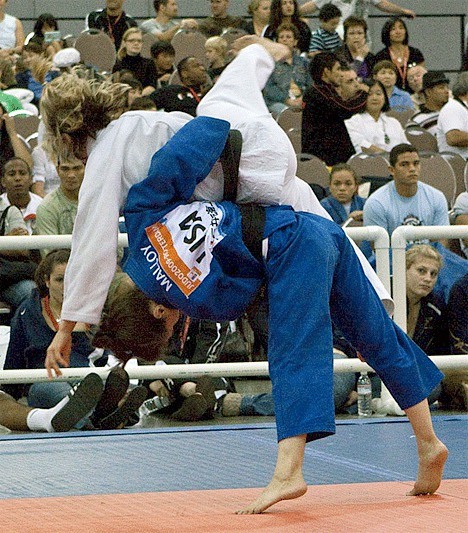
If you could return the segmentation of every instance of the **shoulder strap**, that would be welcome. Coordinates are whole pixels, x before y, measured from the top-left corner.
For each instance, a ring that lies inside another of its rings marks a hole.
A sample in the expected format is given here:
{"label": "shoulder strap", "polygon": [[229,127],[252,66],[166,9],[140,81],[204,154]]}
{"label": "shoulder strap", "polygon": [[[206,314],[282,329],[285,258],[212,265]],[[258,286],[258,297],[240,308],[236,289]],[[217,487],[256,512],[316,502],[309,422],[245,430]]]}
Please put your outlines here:
{"label": "shoulder strap", "polygon": [[0,217],[0,236],[4,236],[5,234],[6,221],[6,217],[11,206],[12,205],[8,205],[3,212]]}

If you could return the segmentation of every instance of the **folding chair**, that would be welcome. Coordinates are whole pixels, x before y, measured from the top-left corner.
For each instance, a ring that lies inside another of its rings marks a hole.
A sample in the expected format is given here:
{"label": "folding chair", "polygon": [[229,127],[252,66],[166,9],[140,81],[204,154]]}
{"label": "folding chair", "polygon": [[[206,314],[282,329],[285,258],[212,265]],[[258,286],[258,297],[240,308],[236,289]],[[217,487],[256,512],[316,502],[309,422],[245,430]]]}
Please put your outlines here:
{"label": "folding chair", "polygon": [[19,135],[25,139],[38,132],[39,123],[40,121],[38,117],[33,115],[15,115],[14,120],[16,131]]}
{"label": "folding chair", "polygon": [[355,154],[348,161],[348,163],[358,175],[359,177],[363,178],[367,176],[373,176],[385,178],[388,178],[390,174],[388,162],[386,160],[383,156],[379,155]]}
{"label": "folding chair", "polygon": [[237,39],[243,36],[248,34],[246,31],[240,28],[227,28],[221,33],[221,37],[226,40],[229,50],[231,47],[233,42]]}
{"label": "folding chair", "polygon": [[455,197],[457,186],[455,175],[451,165],[439,154],[429,154],[426,156],[421,153],[421,166],[420,181],[429,185],[443,192],[447,200],[449,208],[454,204]]}
{"label": "folding chair", "polygon": [[80,53],[82,62],[87,65],[90,65],[102,72],[112,72],[116,59],[116,52],[114,43],[108,35],[102,31],[90,30],[86,30],[78,36],[75,43],[75,47]]}
{"label": "folding chair", "polygon": [[457,187],[456,188],[455,198],[461,193],[467,190],[464,179],[466,170],[468,164],[464,158],[460,154],[451,152],[441,152],[440,154],[451,166],[454,172],[456,180]]}
{"label": "folding chair", "polygon": [[149,33],[145,33],[142,38],[143,42],[142,45],[141,56],[147,58],[151,59],[152,58],[151,53],[151,46],[158,40],[153,34]]}
{"label": "folding chair", "polygon": [[302,110],[296,108],[288,107],[281,112],[278,116],[276,120],[279,126],[287,133],[290,129],[296,129],[301,130],[302,126]]}
{"label": "folding chair", "polygon": [[415,147],[418,151],[429,152],[438,152],[438,148],[437,139],[428,131],[420,126],[414,126],[412,125],[405,128],[405,134],[407,138],[409,143]]}
{"label": "folding chair", "polygon": [[297,154],[297,176],[306,182],[310,184],[314,183],[326,188],[329,186],[330,175],[325,162],[316,156],[309,154]]}
{"label": "folding chair", "polygon": [[385,113],[387,114],[385,115],[395,118],[399,121],[403,128],[405,128],[405,127],[414,115],[415,111],[412,109],[399,110],[397,109],[391,109]]}
{"label": "folding chair", "polygon": [[179,30],[174,36],[171,42],[175,50],[175,64],[178,64],[180,60],[189,56],[197,58],[202,64],[206,66],[207,62],[205,54],[205,47],[206,37],[201,32],[188,30]]}
{"label": "folding chair", "polygon": [[296,154],[300,153],[302,148],[302,133],[300,129],[292,128],[286,132],[287,135],[293,147]]}

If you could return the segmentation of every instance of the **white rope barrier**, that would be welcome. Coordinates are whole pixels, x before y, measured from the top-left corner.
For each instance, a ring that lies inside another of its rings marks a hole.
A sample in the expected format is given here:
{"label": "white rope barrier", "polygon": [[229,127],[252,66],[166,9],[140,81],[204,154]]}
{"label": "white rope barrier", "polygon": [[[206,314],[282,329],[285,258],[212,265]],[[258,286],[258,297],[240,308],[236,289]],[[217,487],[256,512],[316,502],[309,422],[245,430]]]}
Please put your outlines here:
{"label": "white rope barrier", "polygon": [[[32,235],[28,236],[0,236],[0,250],[26,250],[50,248],[50,249],[65,248],[71,248],[72,239],[72,235]],[[119,234],[118,242],[119,246],[126,247],[128,246],[128,241],[127,234]]]}
{"label": "white rope barrier", "polygon": [[[189,379],[207,375],[214,377],[251,377],[268,376],[268,362],[253,362],[251,363],[224,363],[202,364],[157,365],[132,366],[127,368],[130,379],[140,379],[151,380],[170,378]],[[49,381],[46,369],[26,369],[24,370],[6,370],[0,371],[0,384],[32,383]],[[452,356],[442,355],[429,358],[442,370],[448,370],[453,372],[468,371],[468,355],[460,355]],[[93,372],[105,378],[111,368],[93,367],[80,367],[78,368],[62,368],[63,375],[54,379],[54,381],[63,381],[78,380]],[[371,367],[357,359],[334,359],[334,372],[339,373],[369,371],[373,371]]]}
{"label": "white rope barrier", "polygon": [[394,281],[392,294],[395,304],[394,321],[406,332],[407,311],[406,308],[406,248],[408,241],[429,239],[436,240],[448,238],[468,238],[468,225],[456,225],[452,226],[401,226],[395,229],[391,237],[393,276]]}

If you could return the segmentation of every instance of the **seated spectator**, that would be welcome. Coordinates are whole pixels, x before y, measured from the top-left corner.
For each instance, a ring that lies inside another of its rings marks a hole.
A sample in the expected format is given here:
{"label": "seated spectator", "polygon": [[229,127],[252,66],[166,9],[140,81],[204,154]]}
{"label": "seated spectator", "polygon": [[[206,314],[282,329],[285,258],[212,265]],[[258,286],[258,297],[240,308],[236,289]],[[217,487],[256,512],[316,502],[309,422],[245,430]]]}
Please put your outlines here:
{"label": "seated spectator", "polygon": [[248,6],[248,13],[253,19],[243,22],[242,27],[248,34],[255,35],[259,37],[264,37],[265,31],[267,29],[270,18],[271,4],[271,0],[251,0]]}
{"label": "seated spectator", "polygon": [[31,169],[27,163],[22,159],[18,157],[13,157],[4,164],[2,171],[1,183],[5,191],[0,197],[6,205],[15,205],[21,212],[29,234],[32,234],[35,225],[36,213],[38,207],[42,201],[42,197],[30,192],[30,188],[32,184],[32,176]]}
{"label": "seated spectator", "polygon": [[[444,105],[449,101],[449,81],[443,72],[427,72],[423,75],[422,84],[422,92],[424,96],[424,103],[421,104],[419,112],[412,117],[411,121],[421,126],[435,136],[437,135],[437,124],[440,111]],[[417,69],[422,67],[413,67]]]}
{"label": "seated spectator", "polygon": [[345,163],[334,165],[330,172],[330,196],[321,200],[321,204],[335,222],[341,225],[351,218],[356,221],[362,222],[363,218],[363,207],[366,200],[358,195],[359,178],[351,166]]}
{"label": "seated spectator", "polygon": [[354,115],[349,119],[345,121],[345,123],[349,136],[356,152],[369,154],[384,153],[390,152],[393,147],[402,143],[408,143],[403,128],[398,120],[385,114],[389,108],[387,94],[381,82],[377,80],[373,80],[369,82],[369,92],[367,96],[366,107],[361,112]]}
{"label": "seated spectator", "polygon": [[198,30],[198,22],[194,19],[185,19],[180,22],[174,20],[178,14],[178,6],[176,0],[154,0],[153,4],[157,17],[144,21],[140,26],[143,33],[152,33],[159,41],[170,42],[179,29],[194,30]]}
{"label": "seated spectator", "polygon": [[39,144],[32,150],[33,170],[32,172],[33,176],[33,183],[30,191],[42,197],[56,189],[60,185],[60,180],[55,165],[48,157],[40,144]]}
{"label": "seated spectator", "polygon": [[81,64],[81,57],[80,53],[77,49],[73,48],[63,48],[54,55],[52,61],[54,68],[58,70],[61,74],[65,72],[70,72],[71,68],[77,65]]}
{"label": "seated spectator", "polygon": [[53,70],[53,65],[52,61],[44,56],[41,45],[34,43],[28,43],[23,50],[21,61],[17,65],[17,73],[16,75],[17,85],[22,88],[28,89],[34,93],[34,98],[32,102],[35,106],[39,103],[42,93],[44,85],[56,77],[59,73]]}
{"label": "seated spectator", "polygon": [[86,16],[85,23],[86,30],[93,29],[104,31],[111,39],[115,43],[116,52],[120,47],[123,35],[129,28],[138,26],[137,21],[131,17],[127,15],[123,9],[124,0],[106,0],[106,8],[91,12]]}
{"label": "seated spectator", "polygon": [[[468,322],[468,272],[454,283],[450,292],[447,305],[448,322],[448,326],[450,337],[451,353],[456,355],[459,354],[468,354],[468,329],[466,326]],[[442,382],[442,392],[440,400],[446,409],[468,410],[468,373],[465,371],[453,374],[446,371],[446,376]]]}
{"label": "seated spectator", "polygon": [[418,151],[410,144],[401,144],[394,147],[390,153],[390,164],[389,171],[393,178],[393,181],[381,187],[369,196],[364,207],[364,225],[375,225],[383,227],[390,236],[396,228],[401,225],[424,226],[448,226],[449,222],[447,200],[442,192],[420,181],[420,159]]}
{"label": "seated spectator", "polygon": [[391,61],[383,60],[375,64],[373,68],[373,78],[381,82],[385,89],[389,102],[390,109],[398,111],[414,110],[414,105],[409,93],[398,88],[395,84],[397,77],[397,69]]}
{"label": "seated spectator", "polygon": [[159,111],[163,109],[168,112],[173,111],[182,111],[191,115],[195,116],[197,106],[201,99],[210,87],[211,81],[208,76],[205,68],[197,58],[193,57],[188,57],[181,60],[177,66],[178,73],[181,81],[181,85],[169,85],[158,89],[148,96],[154,101]]}
{"label": "seated spectator", "polygon": [[227,58],[228,44],[226,40],[219,36],[215,36],[207,39],[205,43],[205,55],[208,62],[208,74],[214,83],[226,66],[228,61]]}
{"label": "seated spectator", "polygon": [[394,17],[386,21],[382,29],[381,36],[382,43],[386,47],[376,54],[375,61],[378,62],[384,60],[390,61],[394,64],[397,74],[396,84],[398,88],[406,90],[408,86],[407,77],[407,72],[410,67],[416,65],[424,65],[424,57],[420,50],[408,45],[409,37],[407,27],[402,18],[398,17]]}
{"label": "seated spectator", "polygon": [[277,30],[277,41],[282,44],[286,45],[291,51],[291,56],[288,60],[281,62],[277,62],[274,70],[267,82],[263,91],[263,95],[267,106],[270,112],[274,115],[279,115],[286,107],[301,108],[303,103],[302,96],[305,91],[311,84],[312,80],[309,71],[309,64],[308,60],[298,54],[297,47],[299,33],[296,27],[290,23],[283,23]]}
{"label": "seated spectator", "polygon": [[52,59],[55,54],[63,48],[63,43],[60,38],[59,39],[52,41],[47,40],[45,34],[48,32],[58,32],[59,30],[56,18],[51,13],[44,13],[39,16],[35,23],[33,30],[33,34],[28,43],[34,42],[40,45],[48,58]]}
{"label": "seated spectator", "polygon": [[122,42],[117,54],[117,60],[113,68],[113,72],[117,72],[124,69],[132,72],[134,76],[141,84],[143,89],[142,94],[147,95],[154,91],[157,85],[157,75],[154,63],[151,59],[145,58],[141,56],[142,44],[142,32],[137,28],[130,28],[123,34]]}
{"label": "seated spectator", "polygon": [[342,77],[340,63],[333,52],[325,52],[315,56],[311,63],[310,68],[313,84],[303,95],[304,107],[302,123],[302,152],[315,155],[324,161],[329,167],[341,162],[346,162],[355,152],[344,121],[365,107],[368,93],[356,87],[356,93],[346,101],[338,94],[337,89],[340,85]]}
{"label": "seated spectator", "polygon": [[[60,183],[59,187],[47,195],[37,209],[36,218],[36,225],[34,233],[40,235],[57,235],[72,234],[78,205],[78,195],[84,176],[85,166],[83,162],[77,159],[64,160],[62,159],[57,162],[57,172],[60,179]],[[51,250],[42,249],[41,253],[44,257]]]}
{"label": "seated spectator", "polygon": [[344,64],[349,64],[347,65],[356,71],[358,77],[363,80],[370,78],[372,75],[372,66],[374,62],[374,55],[370,52],[367,40],[367,22],[362,18],[351,16],[346,19],[344,23],[344,45],[334,51],[338,59]]}
{"label": "seated spectator", "polygon": [[3,168],[4,164],[13,157],[18,157],[25,160],[31,167],[33,163],[32,158],[26,146],[17,135],[14,119],[8,114],[18,105],[21,109],[21,104],[16,98],[0,93],[0,168]]}
{"label": "seated spectator", "polygon": [[443,152],[447,151],[457,153],[468,160],[468,72],[463,72],[459,76],[452,89],[454,99],[448,101],[441,109],[438,118],[436,134],[438,143],[439,151]]}
{"label": "seated spectator", "polygon": [[207,37],[211,37],[222,34],[225,29],[232,28],[236,28],[241,27],[243,21],[241,18],[228,15],[229,4],[229,0],[210,0],[211,12],[211,16],[204,19],[199,23],[199,31]]}
{"label": "seated spectator", "polygon": [[318,18],[320,27],[312,33],[308,56],[312,57],[318,53],[328,51],[334,52],[343,45],[342,41],[336,30],[340,21],[341,13],[340,9],[331,3],[327,3],[320,9]]}
{"label": "seated spectator", "polygon": [[[454,204],[452,211],[454,220],[454,224],[459,225],[468,225],[468,192],[464,191],[457,198]],[[468,260],[468,239],[461,239],[460,243],[461,251]]]}
{"label": "seated spectator", "polygon": [[10,88],[14,88],[17,84],[12,64],[10,60],[4,58],[0,58],[0,90],[5,90]]}
{"label": "seated spectator", "polygon": [[[0,298],[5,301],[14,308],[18,307],[22,301],[30,295],[31,291],[35,286],[33,279],[37,264],[29,260],[30,253],[26,250],[0,250]],[[0,197],[0,236],[28,236],[28,231],[21,213],[17,207],[9,205]]]}
{"label": "seated spectator", "polygon": [[151,47],[151,56],[156,69],[157,85],[156,89],[168,84],[170,78],[174,71],[175,49],[169,42],[155,42]]}
{"label": "seated spectator", "polygon": [[310,47],[311,35],[311,31],[307,23],[301,19],[297,0],[272,0],[269,25],[265,32],[264,36],[275,41],[277,38],[277,29],[282,23],[287,22],[294,24],[297,28],[299,32],[299,38],[297,47],[301,53],[308,53]]}
{"label": "seated spectator", "polygon": [[408,69],[407,76],[407,80],[408,84],[407,90],[410,94],[416,111],[419,111],[421,106],[424,104],[425,100],[423,89],[423,77],[427,70],[424,66],[420,65],[414,65]]}
{"label": "seated spectator", "polygon": [[153,100],[150,97],[146,96],[140,96],[142,97],[137,97],[133,100],[131,106],[130,104],[129,110],[147,110],[156,111],[157,107]]}
{"label": "seated spectator", "polygon": [[5,12],[7,2],[3,0],[0,4],[0,58],[4,59],[16,54],[20,54],[25,41],[23,26],[19,19],[10,15]]}

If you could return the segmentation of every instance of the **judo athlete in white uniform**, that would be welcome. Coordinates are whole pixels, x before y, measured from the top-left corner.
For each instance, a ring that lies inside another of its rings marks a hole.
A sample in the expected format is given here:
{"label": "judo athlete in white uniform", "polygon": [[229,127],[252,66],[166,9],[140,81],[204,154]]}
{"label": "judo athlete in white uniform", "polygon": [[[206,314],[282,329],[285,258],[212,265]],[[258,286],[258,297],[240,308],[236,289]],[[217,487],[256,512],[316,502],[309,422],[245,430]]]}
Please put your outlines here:
{"label": "judo athlete in white uniform", "polygon": [[[401,407],[406,410],[415,433],[420,459],[418,478],[411,494],[433,493],[440,483],[447,450],[434,434],[426,398],[443,376],[436,366],[389,318],[379,298],[366,277],[349,241],[338,225],[321,217],[282,206],[265,207],[265,226],[258,238],[264,242],[263,257],[255,258],[244,242],[244,227],[251,227],[246,209],[229,202],[203,202],[191,200],[195,189],[219,158],[229,133],[229,122],[207,117],[198,117],[186,125],[154,155],[147,178],[130,189],[125,210],[129,239],[129,257],[124,268],[128,277],[111,299],[107,312],[95,337],[95,345],[111,349],[124,363],[135,354],[152,361],[162,347],[151,343],[157,329],[161,344],[170,337],[179,310],[192,317],[213,320],[233,320],[244,312],[262,284],[266,283],[270,307],[269,366],[273,389],[279,445],[278,463],[272,481],[259,498],[240,513],[260,513],[278,501],[299,497],[308,490],[301,474],[305,442],[334,434],[332,314],[339,328],[381,377]],[[132,310],[135,291],[143,298]]]}
{"label": "judo athlete in white uniform", "polygon": [[[106,96],[89,89],[89,82],[65,74],[47,85],[41,100],[41,109],[48,136],[56,150],[62,149],[63,141],[82,159],[87,157],[85,177],[80,190],[78,210],[73,233],[72,251],[65,275],[65,293],[60,328],[49,353],[51,358],[61,357],[69,342],[75,322],[98,323],[111,281],[115,271],[117,248],[118,217],[123,208],[129,188],[147,175],[152,155],[192,117],[183,113],[167,113],[160,111],[134,111],[125,113],[116,120],[102,120],[102,125],[90,129],[94,116],[108,112],[99,104]],[[260,91],[274,68],[275,60],[290,53],[286,46],[250,36],[239,40],[242,46],[256,40],[261,43],[246,47],[225,70],[215,85],[202,101],[199,113],[230,121],[232,129],[239,129],[243,137],[243,148],[240,166],[238,201],[265,204],[284,204],[329,218],[308,185],[295,176],[296,160],[290,141],[268,112]],[[196,187],[193,198],[216,201],[223,199],[223,178],[221,165],[216,164],[205,180]],[[391,299],[373,270],[361,255],[363,267],[382,300],[392,309]],[[116,105],[110,102],[107,107],[115,114]]]}

